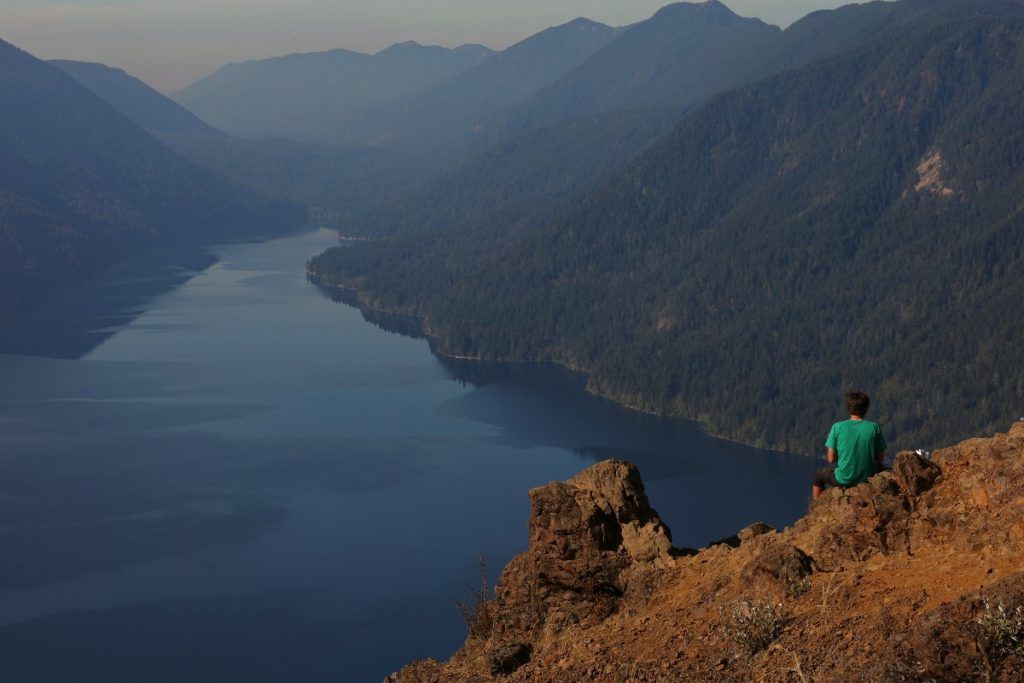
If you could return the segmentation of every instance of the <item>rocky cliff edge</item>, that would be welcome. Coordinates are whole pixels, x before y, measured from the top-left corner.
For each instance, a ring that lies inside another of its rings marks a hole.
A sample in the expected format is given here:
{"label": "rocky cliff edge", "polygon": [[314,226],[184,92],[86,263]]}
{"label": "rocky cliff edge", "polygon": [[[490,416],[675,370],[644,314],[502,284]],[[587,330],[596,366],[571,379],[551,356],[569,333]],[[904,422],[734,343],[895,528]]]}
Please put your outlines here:
{"label": "rocky cliff edge", "polygon": [[532,490],[528,550],[512,560],[503,572],[493,598],[479,605],[467,642],[447,663],[419,660],[388,679],[399,683],[511,681],[613,681],[619,683],[687,681],[1024,681],[1024,422],[1004,434],[971,440],[936,452],[930,461],[908,452],[896,454],[892,469],[855,488],[830,490],[794,525],[780,532],[758,523],[719,543],[695,552],[671,548],[671,534],[648,503],[637,467],[621,461],[602,461],[571,479]]}

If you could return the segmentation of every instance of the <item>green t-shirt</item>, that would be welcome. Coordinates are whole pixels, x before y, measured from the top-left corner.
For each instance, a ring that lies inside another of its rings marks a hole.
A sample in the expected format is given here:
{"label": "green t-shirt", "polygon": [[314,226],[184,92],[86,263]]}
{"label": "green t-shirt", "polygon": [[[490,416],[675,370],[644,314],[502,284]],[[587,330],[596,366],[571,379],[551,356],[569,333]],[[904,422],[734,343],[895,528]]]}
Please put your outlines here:
{"label": "green t-shirt", "polygon": [[850,419],[836,423],[832,426],[826,442],[826,447],[834,449],[837,454],[836,480],[845,486],[852,486],[863,482],[878,471],[876,455],[886,450],[886,443],[880,427],[877,423],[866,420],[856,420]]}

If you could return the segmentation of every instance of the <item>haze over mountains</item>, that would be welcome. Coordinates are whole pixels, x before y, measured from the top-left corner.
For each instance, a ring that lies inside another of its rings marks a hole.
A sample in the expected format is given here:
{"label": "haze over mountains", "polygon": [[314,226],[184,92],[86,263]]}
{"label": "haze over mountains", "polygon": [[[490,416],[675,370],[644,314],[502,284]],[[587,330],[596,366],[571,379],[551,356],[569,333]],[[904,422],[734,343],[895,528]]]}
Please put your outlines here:
{"label": "haze over mountains", "polygon": [[337,48],[327,52],[299,54],[229,65],[187,87],[175,96],[178,101],[210,123],[234,134],[253,137],[289,136],[300,140],[333,143],[349,142],[344,133],[345,126],[377,105],[398,99],[442,82],[494,54],[484,46],[468,45],[453,49],[409,43],[397,44],[372,56]]}
{"label": "haze over mountains", "polygon": [[157,92],[140,80],[121,70],[94,63],[65,60],[53,60],[49,63],[56,66],[103,99],[142,128],[157,136],[172,138],[188,137],[197,138],[224,138],[225,134],[202,120],[193,113]]}
{"label": "haze over mountains", "polygon": [[244,230],[258,232],[280,227],[298,218],[294,209],[241,193],[219,177],[183,159],[58,68],[0,41],[0,173],[0,319],[48,289],[78,282],[122,256],[157,243],[223,239]]}
{"label": "haze over mountains", "polygon": [[[769,446],[799,450],[817,447],[816,426],[831,413],[831,396],[848,383],[874,387],[881,401],[912,393],[892,422],[907,441],[950,440],[991,429],[1020,409],[1024,386],[994,369],[1019,361],[1018,317],[998,313],[1024,290],[1020,263],[1020,210],[1014,199],[1021,180],[1019,51],[1023,5],[1011,0],[901,0],[815,12],[784,30],[736,15],[720,2],[671,4],[646,21],[618,29],[582,19],[544,31],[496,54],[476,45],[452,50],[403,44],[374,55],[335,51],[230,65],[177,95],[191,113],[123,72],[92,64],[56,63],[103,99],[89,99],[102,126],[58,115],[85,92],[51,66],[34,62],[38,79],[69,89],[49,112],[75,141],[61,148],[52,165],[109,185],[112,198],[141,196],[146,174],[124,177],[113,163],[100,167],[94,148],[74,153],[93,162],[77,166],[64,158],[94,130],[130,130],[103,150],[123,150],[127,139],[146,138],[116,159],[168,175],[158,188],[174,197],[186,178],[205,178],[188,207],[150,193],[122,225],[117,202],[81,201],[72,189],[46,190],[27,203],[22,168],[6,163],[4,191],[20,245],[34,210],[46,211],[49,232],[33,232],[58,265],[75,235],[102,217],[111,235],[153,213],[191,225],[249,200],[214,201],[214,193],[296,202],[349,235],[377,238],[374,242],[331,251],[311,263],[322,282],[354,288],[365,305],[425,316],[441,350],[461,355],[558,361],[588,373],[591,389],[647,411],[696,417],[724,435]],[[41,109],[42,89],[25,100]],[[49,178],[55,188],[77,174]],[[141,151],[153,162],[132,161]]]}

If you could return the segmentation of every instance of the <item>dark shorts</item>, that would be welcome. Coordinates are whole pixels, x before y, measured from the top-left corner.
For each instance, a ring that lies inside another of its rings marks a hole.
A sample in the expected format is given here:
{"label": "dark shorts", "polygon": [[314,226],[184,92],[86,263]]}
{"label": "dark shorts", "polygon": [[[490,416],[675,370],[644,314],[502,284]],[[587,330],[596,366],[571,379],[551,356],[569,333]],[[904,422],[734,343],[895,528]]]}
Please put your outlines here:
{"label": "dark shorts", "polygon": [[815,469],[813,485],[820,488],[839,487],[844,486],[839,483],[835,476],[835,466],[826,466]]}
{"label": "dark shorts", "polygon": [[[828,466],[817,468],[814,475],[814,486],[821,488],[837,487],[850,488],[849,486],[842,484],[836,479],[835,474],[836,465]],[[883,471],[884,468],[876,467],[876,473]]]}

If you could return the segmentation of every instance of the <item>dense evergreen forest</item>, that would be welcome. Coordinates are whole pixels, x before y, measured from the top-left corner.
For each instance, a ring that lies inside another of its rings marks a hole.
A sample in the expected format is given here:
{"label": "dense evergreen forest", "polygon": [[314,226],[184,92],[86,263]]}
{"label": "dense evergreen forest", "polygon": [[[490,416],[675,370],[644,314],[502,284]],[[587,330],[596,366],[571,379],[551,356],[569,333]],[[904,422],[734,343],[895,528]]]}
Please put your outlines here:
{"label": "dense evergreen forest", "polygon": [[692,110],[669,134],[585,198],[511,224],[483,218],[328,252],[310,262],[311,270],[322,282],[354,288],[366,306],[422,315],[443,350],[451,354],[510,359],[552,359],[587,372],[591,389],[637,408],[701,419],[713,432],[766,446],[817,452],[844,389],[855,386],[869,391],[895,447],[927,446],[997,429],[1024,412],[1024,339],[1021,183],[1024,179],[1024,89],[1024,5],[996,0],[945,2],[905,1],[887,8],[879,29],[841,54],[728,92]]}

